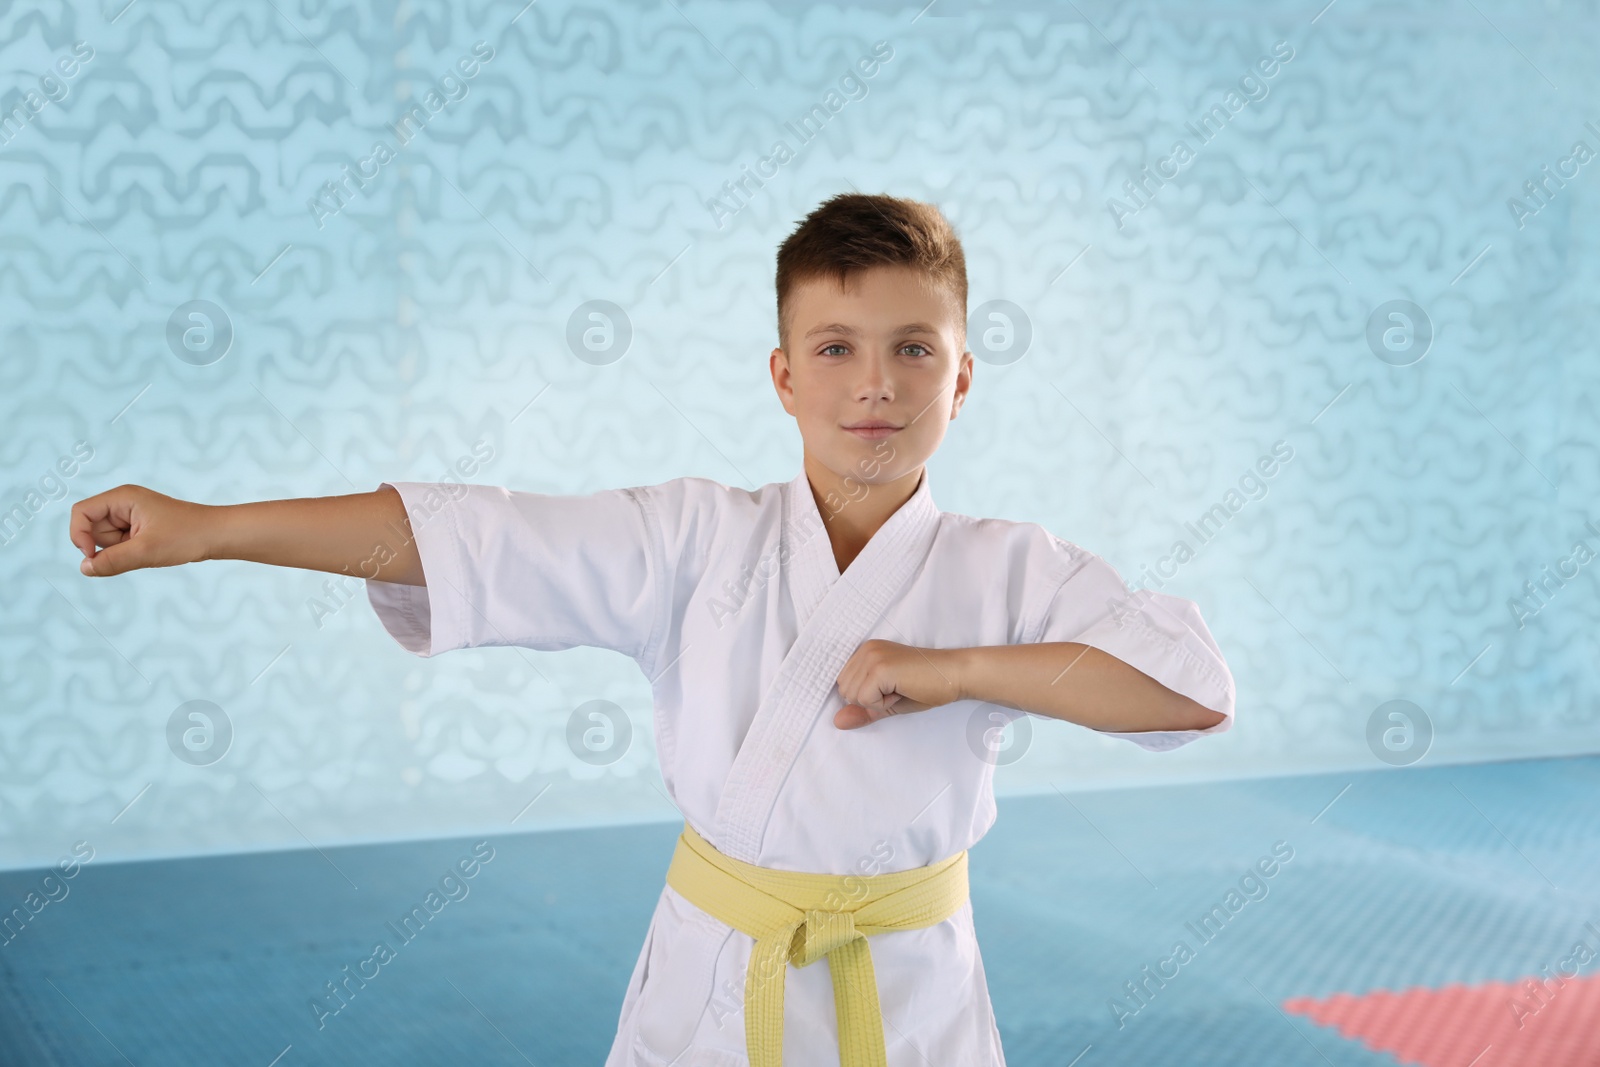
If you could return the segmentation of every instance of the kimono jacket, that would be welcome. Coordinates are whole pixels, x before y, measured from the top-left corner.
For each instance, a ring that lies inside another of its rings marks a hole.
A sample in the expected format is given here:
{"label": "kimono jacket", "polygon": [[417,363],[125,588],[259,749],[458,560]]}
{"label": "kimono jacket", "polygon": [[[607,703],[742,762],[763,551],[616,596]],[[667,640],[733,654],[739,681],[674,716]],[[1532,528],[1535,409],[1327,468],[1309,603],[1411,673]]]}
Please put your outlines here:
{"label": "kimono jacket", "polygon": [[[868,875],[929,865],[977,843],[995,820],[992,749],[980,740],[1004,712],[966,700],[844,731],[831,721],[844,702],[834,683],[850,654],[871,637],[934,648],[1070,641],[1097,647],[1227,718],[1205,730],[1112,734],[1160,751],[1231,728],[1236,692],[1230,670],[1194,602],[1147,590],[1131,592],[1103,559],[1035,524],[941,512],[932,501],[926,468],[917,488],[840,575],[807,475],[749,491],[697,477],[581,495],[548,495],[453,483],[391,483],[407,506],[427,586],[368,581],[369,600],[386,629],[404,648],[424,658],[460,648],[511,645],[552,652],[586,644],[633,657],[652,685],[654,738],[665,790],[688,823],[720,852],[762,866],[816,873]],[[606,1067],[730,1067],[747,1064],[742,999],[752,938],[707,915],[664,884],[630,979]],[[938,925],[871,937],[889,1067],[1002,1067],[1004,1060],[968,902]],[[787,967],[783,1059],[797,1067],[838,1064],[834,995],[826,961]]]}

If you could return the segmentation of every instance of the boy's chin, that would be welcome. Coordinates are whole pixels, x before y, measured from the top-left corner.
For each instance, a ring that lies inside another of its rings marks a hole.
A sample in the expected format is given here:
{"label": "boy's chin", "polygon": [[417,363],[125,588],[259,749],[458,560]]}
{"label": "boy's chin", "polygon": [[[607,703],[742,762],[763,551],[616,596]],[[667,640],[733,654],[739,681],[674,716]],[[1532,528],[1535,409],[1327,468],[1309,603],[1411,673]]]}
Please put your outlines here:
{"label": "boy's chin", "polygon": [[915,468],[916,462],[892,437],[876,441],[864,441],[845,435],[847,439],[839,443],[823,461],[823,465],[839,477],[870,484],[878,484],[890,482]]}

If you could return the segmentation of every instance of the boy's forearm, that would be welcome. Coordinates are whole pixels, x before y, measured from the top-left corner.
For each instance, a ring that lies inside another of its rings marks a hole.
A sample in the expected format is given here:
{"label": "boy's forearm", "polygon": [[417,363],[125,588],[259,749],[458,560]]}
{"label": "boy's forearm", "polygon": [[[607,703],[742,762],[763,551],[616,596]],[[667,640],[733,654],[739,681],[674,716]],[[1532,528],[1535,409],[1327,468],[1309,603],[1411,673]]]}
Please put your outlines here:
{"label": "boy's forearm", "polygon": [[963,697],[1073,722],[1093,729],[1120,732],[1202,729],[1219,723],[1224,715],[1172,690],[1123,661],[1092,646],[1069,642],[989,646],[948,650],[956,683]]}
{"label": "boy's forearm", "polygon": [[244,560],[281,566],[350,574],[361,578],[413,585],[425,585],[421,562],[406,511],[398,492],[387,486],[372,492],[339,496],[262,501],[233,505],[206,506],[207,533],[205,558]]}

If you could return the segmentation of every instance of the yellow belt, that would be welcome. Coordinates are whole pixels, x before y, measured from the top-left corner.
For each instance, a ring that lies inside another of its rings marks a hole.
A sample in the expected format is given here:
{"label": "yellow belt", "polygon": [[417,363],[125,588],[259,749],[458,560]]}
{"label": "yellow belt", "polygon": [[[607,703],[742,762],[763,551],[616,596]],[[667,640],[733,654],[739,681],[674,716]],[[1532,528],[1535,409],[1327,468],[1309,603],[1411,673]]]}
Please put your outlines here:
{"label": "yellow belt", "polygon": [[801,968],[827,956],[832,977],[841,1067],[887,1067],[883,1025],[868,935],[933,926],[954,914],[968,898],[966,850],[922,868],[867,876],[814,874],[773,869],[746,863],[720,853],[686,823],[667,873],[667,884],[707,914],[756,939],[747,969],[745,988],[746,1047],[751,1067],[782,1067],[785,968],[790,961]]}

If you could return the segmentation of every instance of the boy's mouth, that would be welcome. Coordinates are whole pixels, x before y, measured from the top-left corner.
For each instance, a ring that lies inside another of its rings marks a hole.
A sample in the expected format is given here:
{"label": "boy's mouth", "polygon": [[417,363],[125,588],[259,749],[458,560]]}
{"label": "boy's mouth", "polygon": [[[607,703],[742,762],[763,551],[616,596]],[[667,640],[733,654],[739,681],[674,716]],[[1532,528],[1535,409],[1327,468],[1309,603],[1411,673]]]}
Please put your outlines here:
{"label": "boy's mouth", "polygon": [[883,420],[864,420],[855,423],[843,425],[843,429],[865,440],[875,440],[884,438],[898,431],[902,427]]}

